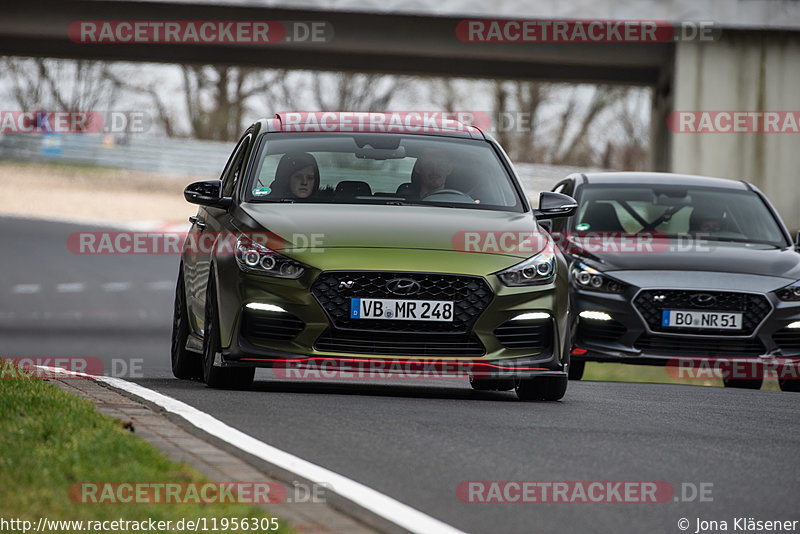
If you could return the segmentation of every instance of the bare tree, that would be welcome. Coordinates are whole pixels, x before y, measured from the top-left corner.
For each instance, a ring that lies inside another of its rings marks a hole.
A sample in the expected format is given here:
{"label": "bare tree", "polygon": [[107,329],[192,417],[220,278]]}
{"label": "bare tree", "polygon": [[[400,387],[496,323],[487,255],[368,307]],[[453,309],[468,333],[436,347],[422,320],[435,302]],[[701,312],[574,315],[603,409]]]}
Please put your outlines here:
{"label": "bare tree", "polygon": [[22,110],[45,109],[55,111],[85,111],[112,108],[119,94],[119,86],[107,77],[108,64],[100,61],[74,60],[59,60],[38,58],[28,59],[6,57],[2,59],[3,66],[12,76],[8,77],[10,96]]}
{"label": "bare tree", "polygon": [[387,75],[347,73],[326,73],[314,72],[311,81],[312,91],[317,109],[326,111],[333,110],[381,111],[388,109],[393,99],[408,86],[409,78]]}

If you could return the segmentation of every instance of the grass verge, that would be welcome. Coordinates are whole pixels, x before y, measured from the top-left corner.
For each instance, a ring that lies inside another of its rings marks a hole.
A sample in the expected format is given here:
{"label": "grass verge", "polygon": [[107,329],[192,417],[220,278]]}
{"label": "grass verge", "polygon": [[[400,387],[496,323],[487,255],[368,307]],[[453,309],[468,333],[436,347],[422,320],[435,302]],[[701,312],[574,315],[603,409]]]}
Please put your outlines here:
{"label": "grass verge", "polygon": [[[0,518],[7,520],[14,518],[31,520],[34,526],[41,516],[51,520],[170,520],[174,523],[183,518],[192,520],[205,517],[210,530],[212,518],[217,518],[217,526],[225,518],[271,518],[267,511],[255,505],[237,504],[84,504],[70,499],[70,486],[82,482],[206,482],[210,481],[187,464],[173,462],[164,457],[156,448],[123,429],[119,421],[97,413],[92,404],[43,381],[2,379],[0,383],[0,503]],[[270,532],[293,533],[282,520],[278,520],[279,529]],[[173,527],[166,532],[184,532]],[[236,532],[231,528],[225,528],[226,532]]]}

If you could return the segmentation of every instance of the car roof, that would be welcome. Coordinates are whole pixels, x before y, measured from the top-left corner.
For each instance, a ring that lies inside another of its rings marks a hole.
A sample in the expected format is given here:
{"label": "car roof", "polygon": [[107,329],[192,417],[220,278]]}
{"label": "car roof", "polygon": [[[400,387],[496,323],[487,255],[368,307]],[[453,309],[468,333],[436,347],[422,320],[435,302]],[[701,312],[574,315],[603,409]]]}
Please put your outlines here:
{"label": "car roof", "polygon": [[640,184],[645,185],[670,185],[710,187],[744,191],[752,190],[752,186],[745,181],[686,174],[655,172],[598,172],[594,173],[582,173],[585,184],[598,184],[611,185],[615,184],[626,185]]}
{"label": "car roof", "polygon": [[262,131],[286,133],[324,133],[397,134],[441,136],[489,140],[489,136],[476,126],[459,121],[448,114],[440,112],[369,112],[361,111],[329,112],[315,111],[311,112],[297,111],[277,112],[274,117],[261,119],[255,122],[261,123]]}

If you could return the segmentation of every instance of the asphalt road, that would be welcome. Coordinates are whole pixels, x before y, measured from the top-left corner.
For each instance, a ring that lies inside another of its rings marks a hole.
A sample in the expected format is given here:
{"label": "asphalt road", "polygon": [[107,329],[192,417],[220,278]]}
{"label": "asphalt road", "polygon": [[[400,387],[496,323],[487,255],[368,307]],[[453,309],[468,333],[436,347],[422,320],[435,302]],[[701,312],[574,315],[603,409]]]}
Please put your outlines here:
{"label": "asphalt road", "polygon": [[[465,531],[523,533],[554,532],[681,532],[677,521],[686,517],[694,534],[696,519],[726,521],[730,532],[737,516],[765,520],[800,520],[797,496],[800,492],[800,427],[798,423],[800,394],[687,386],[588,382],[571,382],[565,400],[555,403],[519,403],[513,393],[477,393],[461,380],[380,383],[375,381],[302,383],[277,380],[261,369],[252,390],[237,392],[211,390],[199,383],[174,380],[169,369],[169,337],[177,256],[92,256],[71,254],[65,244],[70,232],[99,230],[70,224],[0,218],[0,356],[87,357],[102,359],[106,369],[188,403],[261,440],[359,481]],[[665,481],[673,486],[680,501],[683,484],[706,484],[713,502],[669,502],[652,504],[488,504],[460,502],[455,491],[460,482],[499,480],[550,481]]]}

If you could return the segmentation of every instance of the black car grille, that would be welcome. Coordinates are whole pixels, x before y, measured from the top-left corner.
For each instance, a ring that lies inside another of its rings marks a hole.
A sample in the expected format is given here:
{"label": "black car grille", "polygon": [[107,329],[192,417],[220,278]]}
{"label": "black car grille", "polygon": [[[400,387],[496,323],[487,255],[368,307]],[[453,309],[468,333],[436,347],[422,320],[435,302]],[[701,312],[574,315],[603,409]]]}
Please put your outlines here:
{"label": "black car grille", "polygon": [[482,356],[485,352],[483,345],[473,336],[466,334],[427,333],[410,337],[406,334],[395,332],[353,331],[340,331],[333,329],[328,329],[316,340],[315,349],[319,351],[330,352],[339,352],[361,354],[434,357],[465,357]]}
{"label": "black car grille", "polygon": [[781,350],[792,351],[796,351],[800,350],[800,329],[792,328],[785,328],[775,332],[773,335],[773,340]]}
{"label": "black car grille", "polygon": [[[764,295],[736,292],[673,290],[645,290],[640,292],[633,302],[635,306],[649,326],[653,332],[682,332],[700,334],[711,334],[725,336],[744,336],[751,335],[771,310],[771,305]],[[687,329],[679,327],[662,327],[662,313],[664,309],[682,310],[742,312],[743,316],[743,329],[737,330],[707,328],[701,329]],[[700,307],[695,299],[700,295],[710,303]]]}
{"label": "black car grille", "polygon": [[598,321],[579,319],[577,331],[576,335],[578,342],[584,341],[587,342],[597,341],[608,342],[617,342],[627,331],[625,326],[617,321]]}
{"label": "black car grille", "polygon": [[523,350],[542,352],[551,348],[553,341],[553,326],[552,321],[508,320],[495,329],[494,334],[500,343],[508,349]]}
{"label": "black car grille", "polygon": [[[311,286],[312,294],[325,311],[335,330],[349,330],[406,333],[455,333],[468,334],[475,321],[493,299],[492,289],[483,278],[475,276],[422,273],[379,272],[361,271],[355,272],[332,271],[322,273]],[[452,322],[358,319],[350,318],[350,298],[375,298],[454,301],[454,316]],[[390,292],[386,287],[388,282],[398,278],[411,279],[419,284],[419,291],[410,295],[398,295]],[[349,287],[339,286],[343,282],[352,282]]]}
{"label": "black car grille", "polygon": [[294,315],[289,313],[262,311],[252,310],[245,308],[242,319],[241,332],[244,338],[253,343],[257,343],[262,340],[290,340],[295,338],[305,327],[304,322]]}
{"label": "black car grille", "polygon": [[667,336],[643,334],[637,340],[634,345],[636,349],[652,353],[675,356],[730,357],[745,357],[758,356],[766,351],[763,345],[758,339],[741,339],[707,338],[676,336]]}

